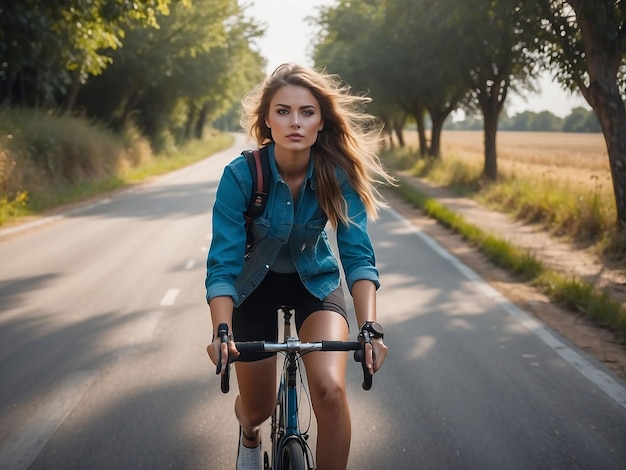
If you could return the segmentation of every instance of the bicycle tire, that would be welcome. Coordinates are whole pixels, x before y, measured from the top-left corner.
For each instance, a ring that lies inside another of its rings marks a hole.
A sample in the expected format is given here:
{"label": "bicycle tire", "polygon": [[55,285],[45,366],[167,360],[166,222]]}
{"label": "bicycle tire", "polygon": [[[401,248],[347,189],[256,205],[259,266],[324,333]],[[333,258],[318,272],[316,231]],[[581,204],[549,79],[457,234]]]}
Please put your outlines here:
{"label": "bicycle tire", "polygon": [[280,461],[281,463],[280,470],[307,470],[307,464],[306,451],[303,445],[298,439],[289,439],[285,444],[282,450]]}

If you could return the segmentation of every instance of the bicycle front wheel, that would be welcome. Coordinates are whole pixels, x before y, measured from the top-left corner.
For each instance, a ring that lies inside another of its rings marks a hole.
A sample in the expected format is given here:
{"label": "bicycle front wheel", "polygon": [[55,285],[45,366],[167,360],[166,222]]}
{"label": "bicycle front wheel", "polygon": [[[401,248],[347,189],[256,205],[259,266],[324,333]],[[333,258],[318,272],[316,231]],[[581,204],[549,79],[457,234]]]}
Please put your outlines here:
{"label": "bicycle front wheel", "polygon": [[306,450],[300,441],[296,439],[290,439],[285,445],[282,450],[281,461],[281,470],[307,470],[306,461]]}

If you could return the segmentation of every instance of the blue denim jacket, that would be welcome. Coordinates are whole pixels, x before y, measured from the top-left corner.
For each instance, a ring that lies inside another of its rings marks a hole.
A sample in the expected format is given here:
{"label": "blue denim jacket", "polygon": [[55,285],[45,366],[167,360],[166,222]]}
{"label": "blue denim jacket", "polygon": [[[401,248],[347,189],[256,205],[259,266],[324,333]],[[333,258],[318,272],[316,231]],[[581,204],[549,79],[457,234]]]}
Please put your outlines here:
{"label": "blue denim jacket", "polygon": [[[245,221],[244,216],[252,190],[252,179],[247,162],[241,155],[226,166],[217,190],[212,219],[213,237],[207,260],[206,291],[206,301],[219,296],[232,296],[235,306],[240,305],[261,282],[282,245],[288,243],[298,273],[306,288],[318,298],[323,299],[339,286],[340,276],[337,260],[330,246],[325,228],[327,219],[316,198],[316,178],[313,172],[312,160],[294,212],[294,204],[289,187],[279,175],[274,157],[274,144],[269,144],[269,153],[272,178],[266,206],[262,215],[254,219],[251,229],[255,242],[248,260],[244,259],[246,243]],[[337,243],[346,281],[350,291],[355,281],[365,279],[373,281],[378,289],[379,283],[379,274],[375,264],[375,255],[367,230],[367,220],[365,208],[360,198],[350,184],[344,171],[338,168],[336,173],[343,195],[347,202],[348,214],[352,223],[347,225],[340,223],[337,229]]]}

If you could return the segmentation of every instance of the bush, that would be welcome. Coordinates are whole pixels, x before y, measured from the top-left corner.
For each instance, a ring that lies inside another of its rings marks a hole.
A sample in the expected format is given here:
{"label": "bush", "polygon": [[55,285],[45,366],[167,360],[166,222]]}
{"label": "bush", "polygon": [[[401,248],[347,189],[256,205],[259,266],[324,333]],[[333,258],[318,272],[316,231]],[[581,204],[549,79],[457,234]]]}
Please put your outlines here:
{"label": "bush", "polygon": [[[137,131],[129,127],[121,134],[116,134],[99,124],[93,123],[81,118],[40,112],[26,109],[5,108],[0,111],[0,127],[3,131],[0,137],[0,199],[3,206],[8,206],[12,201],[21,200],[18,196],[23,193],[28,194],[28,207],[33,210],[42,210],[63,202],[66,194],[83,187],[95,184],[100,185],[108,180],[114,180],[121,170],[143,164],[152,158],[152,152],[146,140],[141,137]],[[5,208],[5,212],[15,212],[15,208],[10,211]]]}

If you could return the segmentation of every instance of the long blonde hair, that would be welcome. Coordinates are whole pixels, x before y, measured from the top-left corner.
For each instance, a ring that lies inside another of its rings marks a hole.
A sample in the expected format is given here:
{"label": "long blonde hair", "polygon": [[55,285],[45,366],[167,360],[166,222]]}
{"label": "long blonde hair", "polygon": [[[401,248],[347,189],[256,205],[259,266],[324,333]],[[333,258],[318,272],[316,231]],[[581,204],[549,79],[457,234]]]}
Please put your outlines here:
{"label": "long blonde hair", "polygon": [[297,64],[282,64],[242,100],[243,109],[241,125],[260,147],[272,142],[271,132],[264,122],[269,113],[270,102],[277,91],[284,86],[289,85],[305,87],[311,92],[320,105],[324,126],[312,148],[312,157],[318,184],[317,198],[333,227],[337,227],[338,222],[349,224],[346,203],[335,175],[335,167],[339,166],[347,173],[350,183],[363,201],[369,218],[376,220],[379,208],[385,205],[376,186],[381,183],[394,183],[394,179],[384,169],[377,155],[381,140],[381,126],[373,116],[363,112],[363,106],[372,99],[364,96],[351,95],[349,86],[341,81],[338,76]]}

